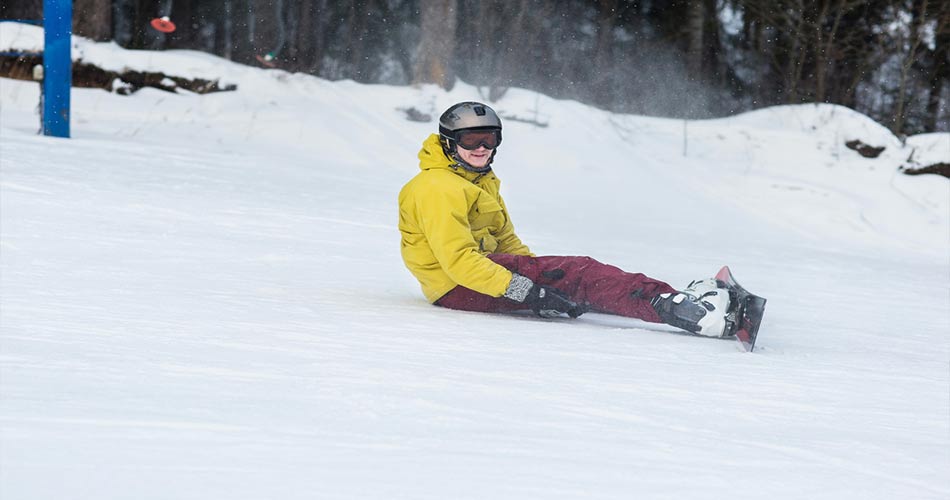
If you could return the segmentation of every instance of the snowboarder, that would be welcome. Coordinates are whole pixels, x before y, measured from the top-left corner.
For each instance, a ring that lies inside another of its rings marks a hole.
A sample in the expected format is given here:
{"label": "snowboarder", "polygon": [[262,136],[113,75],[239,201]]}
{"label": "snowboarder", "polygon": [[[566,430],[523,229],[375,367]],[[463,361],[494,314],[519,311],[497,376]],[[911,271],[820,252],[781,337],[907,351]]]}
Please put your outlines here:
{"label": "snowboarder", "polygon": [[401,235],[401,252],[405,265],[418,280],[427,299],[438,306],[466,311],[497,312],[531,310],[543,317],[568,316],[574,319],[588,310],[665,323],[704,336],[721,337],[729,334],[725,316],[729,308],[730,294],[712,278],[695,281],[681,292],[664,282],[638,273],[630,273],[585,256],[535,256],[516,234],[503,199],[499,192],[500,182],[491,167],[502,140],[502,122],[493,109],[479,102],[462,102],[449,107],[439,118],[439,134],[431,134],[424,142],[419,154],[421,172],[405,185],[399,195],[399,228]]}

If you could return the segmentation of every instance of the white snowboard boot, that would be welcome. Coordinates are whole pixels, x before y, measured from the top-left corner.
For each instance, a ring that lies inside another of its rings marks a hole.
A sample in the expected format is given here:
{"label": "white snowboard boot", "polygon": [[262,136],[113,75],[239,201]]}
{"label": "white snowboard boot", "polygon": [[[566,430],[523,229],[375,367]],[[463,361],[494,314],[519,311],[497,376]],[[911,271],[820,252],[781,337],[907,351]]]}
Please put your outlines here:
{"label": "white snowboard boot", "polygon": [[729,311],[730,303],[730,295],[727,289],[718,287],[717,281],[713,278],[709,278],[692,282],[686,289],[680,292],[662,294],[654,298],[651,303],[662,320],[666,323],[703,336],[712,337],[721,337],[728,336],[726,315]]}

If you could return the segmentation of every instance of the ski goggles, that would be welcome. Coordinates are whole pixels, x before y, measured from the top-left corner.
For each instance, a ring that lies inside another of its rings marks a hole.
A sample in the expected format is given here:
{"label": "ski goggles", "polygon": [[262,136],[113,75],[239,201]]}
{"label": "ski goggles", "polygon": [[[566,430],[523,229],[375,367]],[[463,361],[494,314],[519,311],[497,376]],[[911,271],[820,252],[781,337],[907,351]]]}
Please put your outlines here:
{"label": "ski goggles", "polygon": [[456,133],[456,141],[457,145],[467,150],[474,150],[482,146],[490,150],[497,148],[501,142],[501,131],[498,129],[483,129],[481,130],[463,130]]}

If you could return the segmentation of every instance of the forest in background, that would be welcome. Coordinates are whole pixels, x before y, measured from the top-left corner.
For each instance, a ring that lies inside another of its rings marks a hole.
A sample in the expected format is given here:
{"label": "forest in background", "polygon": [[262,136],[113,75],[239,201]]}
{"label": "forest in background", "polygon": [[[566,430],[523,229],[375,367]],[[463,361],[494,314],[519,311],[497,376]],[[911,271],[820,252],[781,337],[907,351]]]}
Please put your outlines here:
{"label": "forest in background", "polygon": [[[558,98],[575,99],[610,111],[680,118],[711,118],[778,104],[822,102],[841,104],[869,115],[899,135],[950,130],[950,2],[943,0],[488,0],[474,1],[446,0],[74,0],[74,33],[101,41],[113,40],[127,49],[191,49],[209,52],[241,63],[262,64],[330,79],[401,85],[432,82],[451,89],[457,79],[484,88],[484,100],[498,100],[511,86],[533,89]],[[41,19],[43,0],[5,0],[0,6],[0,18]],[[178,27],[169,35],[150,28],[149,20],[167,15]]]}

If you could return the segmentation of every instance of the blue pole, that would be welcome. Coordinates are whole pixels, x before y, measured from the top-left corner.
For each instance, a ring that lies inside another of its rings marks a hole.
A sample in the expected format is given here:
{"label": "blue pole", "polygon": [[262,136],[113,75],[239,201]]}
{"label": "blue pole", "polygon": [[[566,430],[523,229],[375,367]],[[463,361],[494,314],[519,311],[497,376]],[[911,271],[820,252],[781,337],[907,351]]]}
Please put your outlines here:
{"label": "blue pole", "polygon": [[43,92],[42,131],[44,135],[69,138],[70,132],[71,49],[72,0],[44,0],[44,50],[43,61],[44,69]]}

